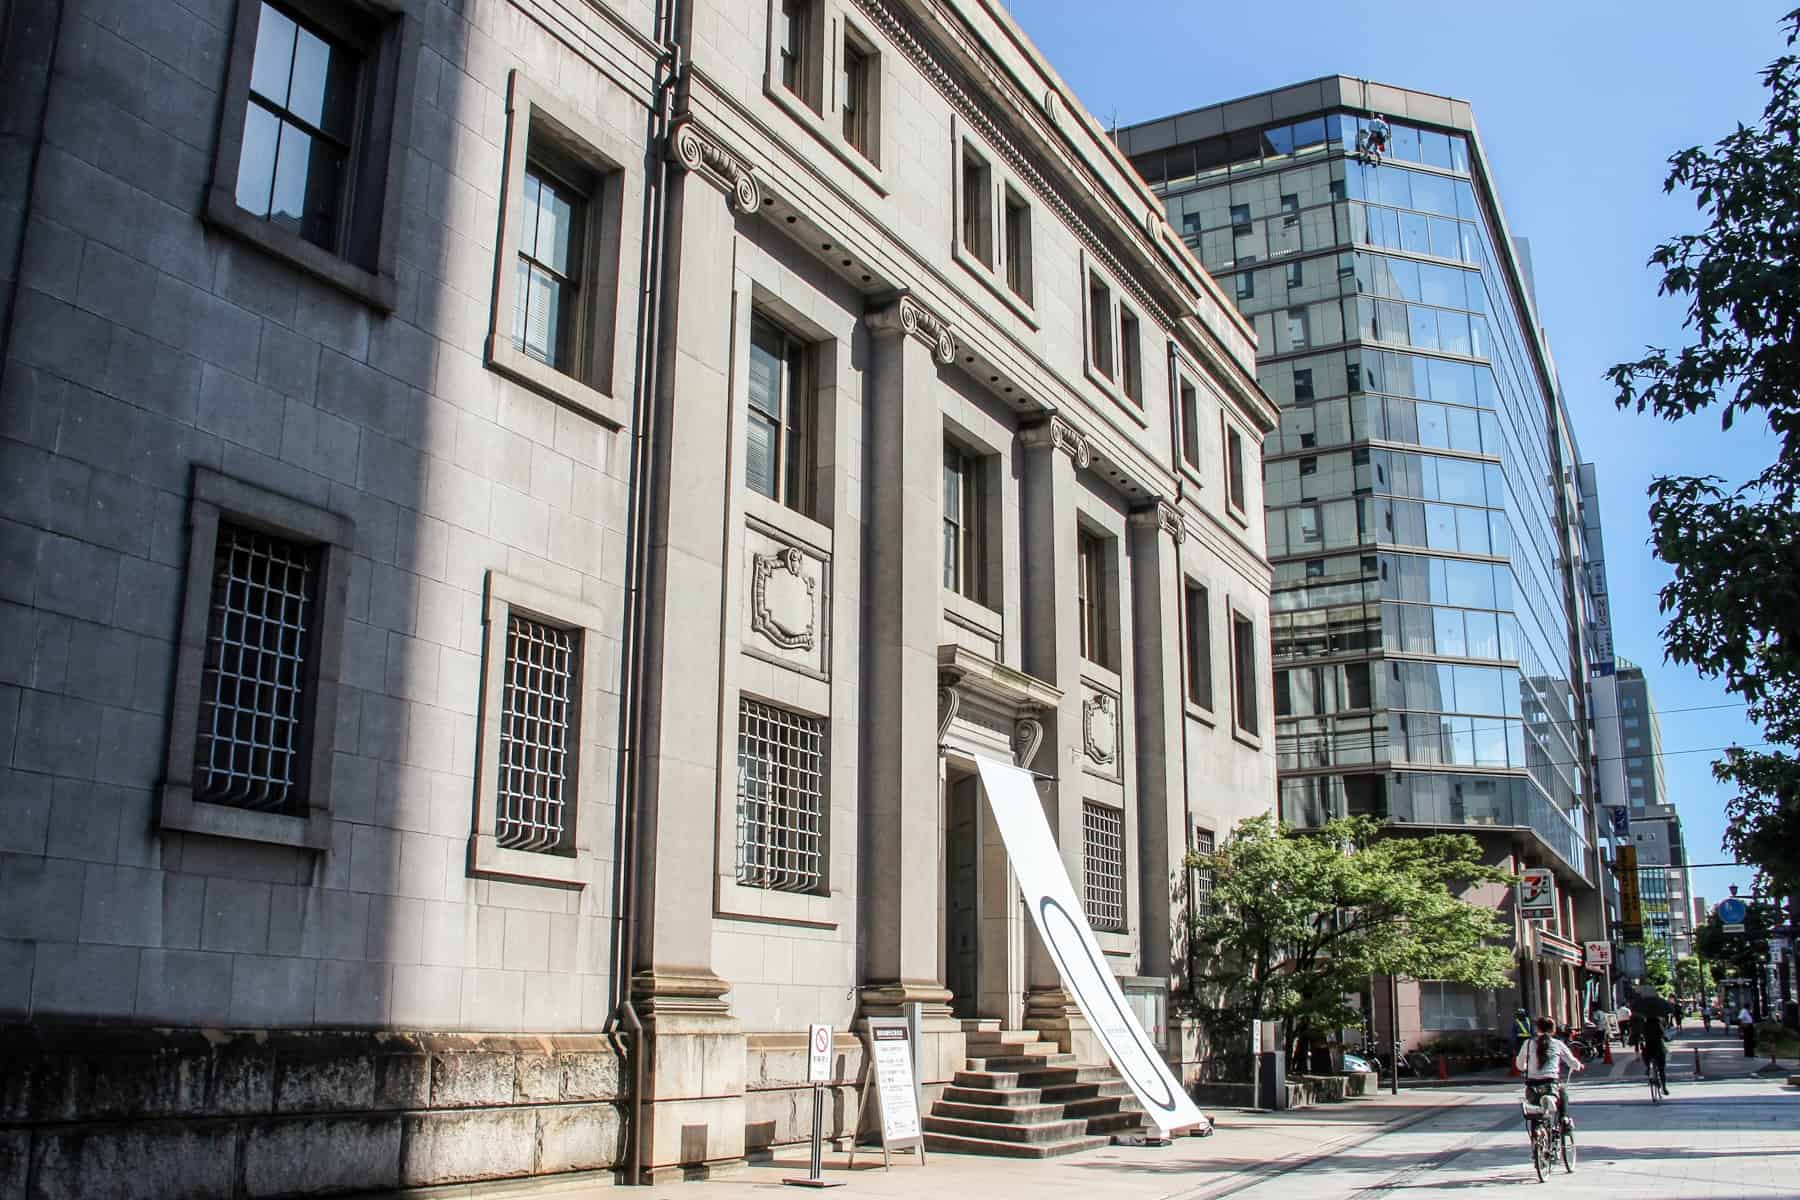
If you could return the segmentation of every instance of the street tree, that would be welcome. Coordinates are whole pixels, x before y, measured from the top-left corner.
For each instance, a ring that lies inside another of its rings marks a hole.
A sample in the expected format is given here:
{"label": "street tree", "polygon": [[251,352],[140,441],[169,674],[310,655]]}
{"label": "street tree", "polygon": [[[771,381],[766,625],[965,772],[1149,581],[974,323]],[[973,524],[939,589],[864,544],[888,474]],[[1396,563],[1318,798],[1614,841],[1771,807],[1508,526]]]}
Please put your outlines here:
{"label": "street tree", "polygon": [[1648,933],[1643,940],[1644,968],[1644,981],[1648,989],[1663,997],[1670,995],[1673,980],[1671,969],[1671,954],[1669,944],[1664,938]]}
{"label": "street tree", "polygon": [[1712,972],[1707,959],[1700,955],[1692,955],[1677,960],[1674,977],[1678,995],[1699,1000],[1703,1004],[1713,993],[1713,981]]}
{"label": "street tree", "polygon": [[1739,933],[1727,933],[1716,911],[1694,934],[1695,950],[1711,963],[1719,977],[1746,979],[1758,997],[1762,994],[1763,965],[1769,958],[1769,936],[1771,928],[1779,923],[1779,914],[1769,905],[1754,901],[1747,908],[1744,930]]}
{"label": "street tree", "polygon": [[1691,343],[1674,352],[1650,346],[1640,358],[1609,369],[1618,404],[1673,421],[1717,407],[1725,429],[1742,417],[1764,421],[1774,434],[1775,458],[1751,479],[1735,482],[1710,475],[1659,476],[1649,488],[1652,546],[1674,574],[1660,595],[1668,657],[1720,679],[1763,728],[1767,749],[1735,748],[1714,765],[1715,776],[1737,793],[1729,803],[1725,847],[1756,867],[1777,895],[1800,894],[1800,613],[1800,352],[1800,110],[1800,59],[1793,51],[1800,27],[1800,8],[1784,17],[1787,50],[1762,72],[1769,95],[1761,117],[1706,147],[1694,146],[1672,155],[1664,190],[1691,192],[1706,224],[1701,232],[1679,235],[1655,248],[1648,263],[1662,272],[1659,293],[1684,299]]}
{"label": "street tree", "polygon": [[1511,883],[1515,877],[1482,862],[1476,841],[1467,835],[1382,835],[1380,822],[1366,817],[1335,819],[1316,832],[1297,834],[1266,816],[1247,820],[1214,853],[1189,855],[1190,868],[1211,875],[1210,901],[1192,920],[1194,1009],[1217,1045],[1248,1029],[1254,1020],[1278,1020],[1290,1058],[1305,1044],[1362,1021],[1355,998],[1374,974],[1457,982],[1481,988],[1506,987],[1513,956],[1501,942],[1506,932],[1493,909],[1465,901],[1458,894],[1475,883]]}

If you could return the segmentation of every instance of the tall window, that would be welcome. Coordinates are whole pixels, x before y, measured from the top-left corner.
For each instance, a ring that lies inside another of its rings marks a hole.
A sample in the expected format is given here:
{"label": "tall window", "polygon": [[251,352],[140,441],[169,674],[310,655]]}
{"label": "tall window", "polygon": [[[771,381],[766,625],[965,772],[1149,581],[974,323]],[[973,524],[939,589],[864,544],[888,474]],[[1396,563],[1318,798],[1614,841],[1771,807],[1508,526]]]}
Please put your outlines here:
{"label": "tall window", "polygon": [[[1194,916],[1203,917],[1210,914],[1214,877],[1213,871],[1205,868],[1194,868],[1191,874],[1190,886],[1193,912]],[[1198,855],[1212,855],[1216,847],[1214,832],[1197,826],[1194,832],[1193,850]]]}
{"label": "tall window", "polygon": [[752,321],[749,373],[749,412],[746,455],[746,483],[751,489],[802,513],[812,515],[814,462],[814,404],[810,381],[812,349],[760,316]]}
{"label": "tall window", "polygon": [[304,799],[310,730],[305,726],[315,641],[318,550],[247,528],[221,522],[218,526],[201,692],[194,776],[194,798],[212,803],[269,812],[296,813]]}
{"label": "tall window", "polygon": [[265,3],[260,7],[241,152],[236,179],[236,200],[240,208],[333,253],[344,253],[348,195],[362,71],[362,56],[346,43]]}
{"label": "tall window", "polygon": [[1296,402],[1311,402],[1315,397],[1313,374],[1313,370],[1309,368],[1296,368],[1293,373],[1294,395]]}
{"label": "tall window", "polygon": [[1213,709],[1212,649],[1210,635],[1210,608],[1208,588],[1189,580],[1185,585],[1186,655],[1186,682],[1189,701],[1208,710]]}
{"label": "tall window", "polygon": [[865,158],[875,162],[876,80],[877,76],[875,55],[856,35],[845,29],[842,56],[843,68],[843,90],[841,104],[842,126],[844,139]]}
{"label": "tall window", "polygon": [[825,882],[824,721],[747,698],[741,698],[738,768],[736,877],[739,884],[789,892],[817,892]]}
{"label": "tall window", "polygon": [[1119,307],[1119,344],[1122,387],[1129,399],[1141,405],[1142,401],[1142,377],[1140,323],[1135,314],[1122,304]]}
{"label": "tall window", "polygon": [[502,848],[552,853],[568,851],[572,846],[576,796],[576,736],[580,695],[581,634],[511,611],[507,623],[496,793],[495,837]]}
{"label": "tall window", "polygon": [[961,175],[961,237],[964,250],[990,268],[994,264],[991,200],[991,170],[986,160],[965,144],[963,149]]}
{"label": "tall window", "polygon": [[519,231],[514,332],[514,346],[549,366],[568,372],[574,357],[574,335],[581,282],[582,201],[576,192],[537,163],[527,161]]}
{"label": "tall window", "polygon": [[1105,587],[1105,542],[1099,537],[1084,531],[1078,534],[1077,614],[1080,631],[1080,650],[1084,659],[1111,669],[1110,650],[1108,639],[1110,616]]}
{"label": "tall window", "polygon": [[1090,801],[1083,801],[1084,902],[1091,925],[1095,930],[1116,932],[1125,930],[1123,816],[1121,809]]}
{"label": "tall window", "polygon": [[779,67],[781,83],[785,89],[816,110],[819,106],[815,82],[817,67],[813,36],[818,0],[781,0],[777,32],[779,45]]}
{"label": "tall window", "polygon": [[1090,352],[1094,370],[1109,380],[1114,377],[1113,337],[1111,327],[1112,313],[1110,288],[1097,276],[1089,275],[1089,312]]}
{"label": "tall window", "polygon": [[1257,677],[1257,661],[1254,624],[1249,617],[1234,612],[1232,619],[1234,679],[1234,718],[1239,729],[1254,735],[1259,732]]}
{"label": "tall window", "polygon": [[978,602],[985,602],[984,540],[982,525],[982,479],[979,459],[946,442],[944,449],[943,487],[943,580],[945,588]]}
{"label": "tall window", "polygon": [[1244,457],[1242,436],[1236,428],[1227,423],[1225,454],[1226,479],[1228,504],[1235,512],[1244,513],[1246,504],[1246,489]]}
{"label": "tall window", "polygon": [[1254,298],[1255,292],[1255,272],[1247,269],[1239,272],[1235,278],[1235,294],[1237,299],[1241,301]]}
{"label": "tall window", "polygon": [[1031,299],[1032,285],[1030,210],[1028,204],[1009,186],[1005,191],[1005,227],[1006,283],[1013,293],[1029,303]]}
{"label": "tall window", "polygon": [[1186,379],[1182,379],[1179,386],[1179,399],[1182,441],[1182,459],[1189,467],[1200,470],[1201,458],[1198,393],[1196,387]]}
{"label": "tall window", "polygon": [[1286,318],[1289,349],[1305,349],[1310,343],[1308,314],[1304,308],[1294,308],[1287,311]]}

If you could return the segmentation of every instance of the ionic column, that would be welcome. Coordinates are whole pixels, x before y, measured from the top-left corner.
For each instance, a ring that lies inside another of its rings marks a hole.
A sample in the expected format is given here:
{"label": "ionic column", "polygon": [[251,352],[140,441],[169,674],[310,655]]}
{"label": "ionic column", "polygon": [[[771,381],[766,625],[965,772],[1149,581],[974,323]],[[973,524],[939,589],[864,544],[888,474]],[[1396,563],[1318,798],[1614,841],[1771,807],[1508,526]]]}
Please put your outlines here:
{"label": "ionic column", "polygon": [[1179,959],[1187,939],[1176,930],[1185,912],[1174,891],[1187,875],[1181,864],[1187,847],[1188,822],[1182,764],[1184,681],[1181,629],[1182,581],[1177,550],[1186,533],[1178,510],[1159,500],[1129,515],[1134,693],[1131,702],[1135,717],[1137,834],[1140,896],[1140,972],[1146,976],[1173,979],[1183,969]]}

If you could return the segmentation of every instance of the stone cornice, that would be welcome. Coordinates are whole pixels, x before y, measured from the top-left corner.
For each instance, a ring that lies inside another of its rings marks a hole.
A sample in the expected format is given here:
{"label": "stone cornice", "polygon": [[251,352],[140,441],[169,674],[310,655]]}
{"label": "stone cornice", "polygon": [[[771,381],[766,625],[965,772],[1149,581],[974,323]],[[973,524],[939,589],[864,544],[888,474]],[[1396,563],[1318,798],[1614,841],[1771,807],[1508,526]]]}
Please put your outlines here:
{"label": "stone cornice", "polygon": [[744,215],[754,214],[762,205],[763,195],[759,182],[749,166],[725,148],[720,140],[689,117],[679,121],[668,136],[669,159],[689,172],[695,172],[726,193],[733,208]]}
{"label": "stone cornice", "polygon": [[1088,437],[1067,420],[1059,415],[1052,415],[1043,421],[1023,427],[1020,436],[1027,446],[1047,447],[1068,453],[1078,469],[1086,469],[1091,463],[1092,451]]}
{"label": "stone cornice", "polygon": [[904,294],[879,309],[870,310],[866,318],[869,329],[879,335],[898,335],[915,337],[932,349],[935,358],[940,364],[949,365],[955,361],[958,350],[957,340],[948,320],[924,305],[911,294]]}

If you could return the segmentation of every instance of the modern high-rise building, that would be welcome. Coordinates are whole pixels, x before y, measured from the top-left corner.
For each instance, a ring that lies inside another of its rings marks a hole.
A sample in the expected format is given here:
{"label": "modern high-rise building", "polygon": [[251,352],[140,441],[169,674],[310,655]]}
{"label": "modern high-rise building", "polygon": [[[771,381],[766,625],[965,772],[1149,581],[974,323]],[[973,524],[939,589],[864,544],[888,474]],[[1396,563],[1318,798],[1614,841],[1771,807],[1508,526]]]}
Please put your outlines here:
{"label": "modern high-rise building", "polygon": [[[1516,1004],[1567,1018],[1604,989],[1604,972],[1584,970],[1582,942],[1607,934],[1595,856],[1585,692],[1595,645],[1585,531],[1598,509],[1585,514],[1572,426],[1533,299],[1529,252],[1511,236],[1468,103],[1336,75],[1122,129],[1117,140],[1166,205],[1170,221],[1232,294],[1258,333],[1260,382],[1281,409],[1282,422],[1265,446],[1265,503],[1274,580],[1272,629],[1282,816],[1303,829],[1343,814],[1372,814],[1395,828],[1473,833],[1488,861],[1512,869],[1550,867],[1559,888],[1555,919],[1521,922],[1507,888],[1480,888],[1469,894],[1507,915],[1518,953],[1517,987],[1490,992],[1434,981],[1399,984],[1399,1028],[1408,1044],[1447,1032],[1502,1031]],[[1362,150],[1377,115],[1392,125],[1391,143],[1380,157]],[[1370,1006],[1378,1028],[1386,1028],[1386,986],[1375,986]]]}
{"label": "modern high-rise building", "polygon": [[1680,815],[1667,789],[1659,715],[1642,666],[1620,656],[1613,674],[1595,679],[1594,691],[1596,751],[1602,799],[1613,825],[1623,831],[1623,840],[1635,847],[1645,932],[1659,941],[1671,963],[1692,953],[1692,896]]}

